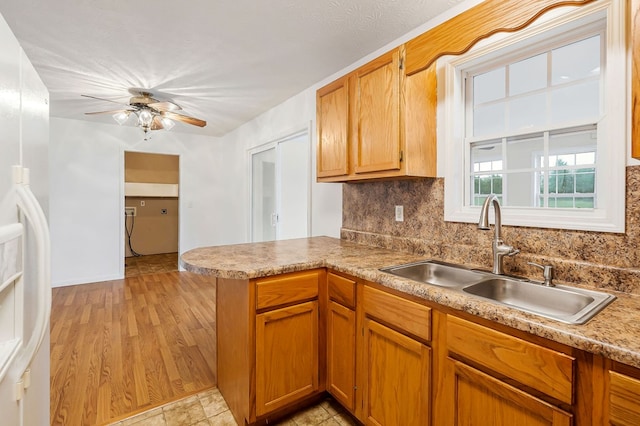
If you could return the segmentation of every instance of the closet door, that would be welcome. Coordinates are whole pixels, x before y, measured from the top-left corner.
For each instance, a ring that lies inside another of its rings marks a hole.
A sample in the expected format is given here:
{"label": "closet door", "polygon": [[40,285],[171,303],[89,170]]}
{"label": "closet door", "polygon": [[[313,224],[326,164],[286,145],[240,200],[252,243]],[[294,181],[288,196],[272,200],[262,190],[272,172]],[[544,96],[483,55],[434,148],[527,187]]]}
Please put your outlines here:
{"label": "closet door", "polygon": [[308,132],[302,132],[271,143],[250,151],[251,173],[251,242],[256,242],[308,237],[310,232],[310,190],[310,141]]}

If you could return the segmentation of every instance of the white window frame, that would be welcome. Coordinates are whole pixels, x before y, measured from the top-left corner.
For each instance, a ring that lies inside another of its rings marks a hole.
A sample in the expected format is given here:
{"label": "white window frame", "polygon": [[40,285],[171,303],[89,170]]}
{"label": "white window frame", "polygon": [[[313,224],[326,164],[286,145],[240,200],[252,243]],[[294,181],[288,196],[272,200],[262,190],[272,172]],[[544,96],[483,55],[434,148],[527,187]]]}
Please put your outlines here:
{"label": "white window frame", "polygon": [[498,34],[480,43],[470,51],[460,56],[444,58],[438,61],[439,72],[444,85],[439,94],[445,99],[439,111],[439,122],[443,124],[444,158],[445,212],[445,221],[474,223],[478,221],[480,206],[467,205],[465,198],[466,171],[470,166],[470,153],[464,141],[465,118],[464,114],[465,102],[462,80],[464,70],[498,55],[501,50],[522,42],[544,39],[555,30],[558,34],[565,25],[578,24],[577,28],[596,21],[606,14],[606,68],[603,73],[604,96],[600,96],[602,113],[598,121],[598,138],[596,166],[598,199],[595,209],[575,209],[504,206],[501,222],[506,225],[608,232],[625,232],[625,174],[627,141],[630,133],[630,113],[628,91],[630,90],[625,28],[625,12],[626,2],[615,0],[603,0],[578,7],[565,7],[554,10],[526,28],[513,34]]}

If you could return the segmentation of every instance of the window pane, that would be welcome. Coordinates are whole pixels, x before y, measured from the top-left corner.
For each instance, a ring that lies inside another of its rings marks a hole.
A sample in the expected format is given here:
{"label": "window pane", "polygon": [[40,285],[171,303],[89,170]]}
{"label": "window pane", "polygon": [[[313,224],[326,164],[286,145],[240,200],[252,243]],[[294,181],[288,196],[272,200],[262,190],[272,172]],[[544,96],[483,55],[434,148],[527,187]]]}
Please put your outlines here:
{"label": "window pane", "polygon": [[555,175],[556,185],[556,194],[571,194],[575,193],[575,177],[571,170],[565,169],[560,170],[555,170],[551,171],[551,175]]}
{"label": "window pane", "polygon": [[504,101],[496,104],[491,104],[475,108],[473,120],[473,134],[476,136],[488,135],[505,131],[505,106]]}
{"label": "window pane", "polygon": [[483,171],[502,170],[502,144],[500,140],[493,140],[493,141],[471,144],[471,164],[473,165],[471,169],[476,172]]}
{"label": "window pane", "polygon": [[575,174],[576,178],[576,193],[591,193],[591,194],[595,192],[595,168],[591,168],[587,169],[580,169],[576,170]]}
{"label": "window pane", "polygon": [[539,167],[536,162],[544,153],[544,140],[542,135],[534,135],[527,138],[512,138],[507,141],[507,162],[509,170],[519,169],[523,169]]}
{"label": "window pane", "polygon": [[575,200],[575,208],[595,208],[595,198],[593,197],[576,197]]}
{"label": "window pane", "polygon": [[512,96],[521,94],[535,90],[542,89],[547,86],[547,52],[539,55],[517,62],[509,66],[509,95]]}
{"label": "window pane", "polygon": [[510,104],[509,119],[509,131],[524,131],[544,125],[546,121],[546,112],[547,108],[546,101],[546,94],[540,93],[511,100]]}
{"label": "window pane", "polygon": [[588,152],[584,153],[580,153],[576,154],[576,164],[579,165],[584,165],[595,164],[595,152]]}
{"label": "window pane", "polygon": [[[580,165],[595,164],[595,157],[597,138],[597,134],[595,129],[592,130],[580,131],[568,133],[552,134],[549,141],[550,167],[566,165],[573,165],[578,164],[577,159],[580,158]],[[593,163],[586,163],[586,159],[592,159]]]}
{"label": "window pane", "polygon": [[536,177],[535,173],[533,172],[526,172],[506,173],[503,184],[506,191],[505,198],[505,205],[509,206],[526,207],[534,207],[536,197],[540,195],[535,192],[537,186],[535,181]]}
{"label": "window pane", "polygon": [[598,120],[600,107],[599,100],[599,80],[591,80],[580,84],[557,88],[551,92],[551,124],[560,124],[578,120],[594,122]]}
{"label": "window pane", "polygon": [[490,194],[502,195],[503,191],[503,175],[499,173],[490,174],[476,175],[473,178],[473,188],[472,201],[473,205],[481,205]]}
{"label": "window pane", "polygon": [[473,96],[474,102],[474,106],[483,103],[500,99],[505,97],[505,68],[503,67],[473,77],[473,85],[474,91]]}
{"label": "window pane", "polygon": [[595,76],[600,74],[600,36],[598,35],[568,45],[557,49],[552,50],[552,84],[557,85],[584,78]]}

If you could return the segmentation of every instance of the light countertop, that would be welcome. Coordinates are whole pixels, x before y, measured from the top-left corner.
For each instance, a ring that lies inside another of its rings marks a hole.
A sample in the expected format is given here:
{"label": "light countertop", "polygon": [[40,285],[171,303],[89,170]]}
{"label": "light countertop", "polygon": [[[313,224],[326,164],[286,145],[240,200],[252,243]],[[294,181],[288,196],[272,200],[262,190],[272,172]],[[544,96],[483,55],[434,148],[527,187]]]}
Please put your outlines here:
{"label": "light countertop", "polygon": [[330,237],[314,237],[302,239],[197,248],[181,255],[181,264],[189,271],[201,274],[234,279],[250,279],[316,268],[325,267],[392,288],[438,304],[462,311],[545,338],[640,368],[640,296],[610,291],[618,298],[584,325],[570,325],[526,313],[445,288],[421,283],[379,271],[379,268],[427,259],[422,256],[391,250],[361,245]]}

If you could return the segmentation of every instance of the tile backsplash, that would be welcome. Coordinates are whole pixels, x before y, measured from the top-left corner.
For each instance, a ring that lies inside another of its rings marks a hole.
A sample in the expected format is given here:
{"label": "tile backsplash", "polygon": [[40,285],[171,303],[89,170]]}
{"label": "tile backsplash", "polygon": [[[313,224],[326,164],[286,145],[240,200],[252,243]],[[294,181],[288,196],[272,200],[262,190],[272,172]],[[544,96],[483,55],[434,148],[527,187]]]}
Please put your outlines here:
{"label": "tile backsplash", "polygon": [[[384,181],[343,185],[343,218],[341,238],[359,243],[420,254],[432,258],[490,269],[492,263],[491,246],[493,232],[478,230],[476,224],[444,222],[444,180],[431,179]],[[542,280],[541,271],[526,264],[531,261],[555,266],[555,280],[640,294],[640,166],[631,166],[626,168],[626,232],[622,234],[522,227],[503,226],[503,238],[506,243],[520,249],[521,253],[504,261],[506,272]],[[395,222],[394,205],[404,205],[404,222]]]}

